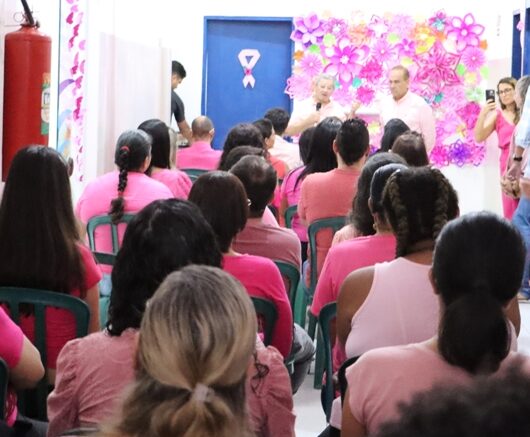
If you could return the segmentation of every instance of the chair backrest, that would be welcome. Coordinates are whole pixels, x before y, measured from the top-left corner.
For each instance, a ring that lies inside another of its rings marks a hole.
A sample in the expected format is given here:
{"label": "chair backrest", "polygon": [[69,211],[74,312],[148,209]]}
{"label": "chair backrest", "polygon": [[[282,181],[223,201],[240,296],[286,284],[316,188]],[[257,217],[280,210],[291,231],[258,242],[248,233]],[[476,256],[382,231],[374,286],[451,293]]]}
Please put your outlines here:
{"label": "chair backrest", "polygon": [[192,182],[192,183],[196,181],[200,175],[201,176],[203,174],[208,172],[209,171],[204,169],[186,168],[179,169],[185,172],[188,176]]}
{"label": "chair backrest", "polygon": [[285,225],[286,227],[291,229],[292,227],[292,222],[294,217],[297,213],[297,205],[292,205],[285,210],[284,215]]}
{"label": "chair backrest", "polygon": [[[76,339],[88,335],[90,312],[88,305],[79,298],[62,293],[45,290],[14,287],[0,287],[0,303],[7,304],[9,316],[16,324],[20,325],[20,304],[28,304],[32,306],[35,320],[34,331],[34,344],[40,353],[42,361],[46,367],[47,361],[45,309],[49,307],[60,308],[70,311],[74,315],[76,324]],[[35,390],[26,390],[23,396],[19,396],[19,404],[22,408],[23,413],[39,420],[46,420],[46,399],[49,392],[47,380],[43,378]],[[37,399],[35,403],[36,411],[30,414],[24,411],[24,404],[30,405],[23,398]]]}
{"label": "chair backrest", "polygon": [[334,397],[333,370],[332,352],[331,335],[331,322],[336,319],[337,309],[336,301],[324,306],[321,310],[318,317],[319,331],[324,349],[324,361],[326,373],[326,378],[324,398],[324,408],[327,421],[329,422],[331,412],[331,408]]}
{"label": "chair backrest", "polygon": [[111,254],[100,252],[94,251],[93,254],[98,264],[105,265],[114,266],[116,256],[115,254]]}
{"label": "chair backrest", "polygon": [[110,215],[105,215],[95,216],[90,219],[87,224],[87,233],[89,242],[89,246],[92,252],[97,250],[95,243],[95,231],[97,227],[102,226],[109,226],[110,228],[112,245],[112,253],[115,254],[118,252],[120,246],[118,234],[118,225],[122,223],[126,223],[127,224],[134,218],[135,214],[129,213],[123,215],[117,223],[113,223]]}
{"label": "chair backrest", "polygon": [[9,378],[9,371],[7,365],[4,360],[0,358],[0,420],[5,420],[5,406],[7,397],[7,393]]}
{"label": "chair backrest", "polygon": [[291,307],[292,311],[294,308],[296,298],[296,294],[300,280],[300,273],[299,269],[295,266],[289,263],[277,260],[274,260],[274,262],[278,268],[283,278],[287,280],[289,285],[288,294]]}
{"label": "chair backrest", "polygon": [[310,273],[309,294],[312,296],[316,287],[317,279],[317,250],[316,237],[319,232],[324,229],[330,229],[333,235],[345,225],[346,221],[346,216],[340,216],[338,217],[333,217],[320,219],[312,222],[308,228],[309,245],[310,249],[311,266]]}
{"label": "chair backrest", "polygon": [[259,322],[259,331],[263,333],[263,343],[267,346],[271,344],[274,330],[278,315],[276,307],[273,302],[266,299],[255,297],[251,297]]}

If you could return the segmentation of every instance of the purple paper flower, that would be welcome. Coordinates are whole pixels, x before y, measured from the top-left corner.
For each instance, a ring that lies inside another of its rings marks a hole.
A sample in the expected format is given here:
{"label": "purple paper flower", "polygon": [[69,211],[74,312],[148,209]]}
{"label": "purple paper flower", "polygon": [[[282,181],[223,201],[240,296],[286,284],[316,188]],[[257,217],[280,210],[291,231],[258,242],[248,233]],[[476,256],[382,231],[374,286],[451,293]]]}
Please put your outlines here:
{"label": "purple paper flower", "polygon": [[361,67],[361,63],[365,60],[367,52],[367,47],[354,47],[350,45],[349,40],[344,38],[339,41],[339,44],[326,51],[330,62],[325,68],[323,72],[336,76],[341,84],[349,85],[354,77]]}
{"label": "purple paper flower", "polygon": [[323,28],[325,33],[329,33],[334,35],[338,39],[343,37],[347,35],[348,31],[348,25],[345,20],[341,19],[334,18],[330,18],[324,23]]}
{"label": "purple paper flower", "polygon": [[452,17],[446,27],[448,37],[455,40],[457,51],[461,52],[468,46],[478,47],[480,43],[480,37],[483,33],[485,29],[483,25],[477,24],[474,17],[471,13],[467,13],[462,20],[460,17]]}
{"label": "purple paper flower", "polygon": [[479,114],[481,109],[479,105],[475,102],[468,102],[468,103],[456,111],[457,113],[465,123],[468,129],[473,129],[476,123]]}
{"label": "purple paper flower", "polygon": [[370,82],[375,82],[381,78],[383,74],[383,69],[381,63],[372,58],[360,69],[359,74],[358,74],[360,78],[363,78]]}
{"label": "purple paper flower", "polygon": [[287,93],[291,99],[303,100],[310,97],[312,93],[311,78],[303,75],[293,75],[287,79],[287,85],[285,91],[286,95]]}
{"label": "purple paper flower", "polygon": [[437,12],[436,13],[436,14],[428,20],[429,26],[430,26],[437,31],[442,32],[444,29],[446,25],[447,19],[446,13],[442,10]]}
{"label": "purple paper flower", "polygon": [[320,43],[324,37],[323,20],[322,22],[314,12],[305,17],[298,17],[294,19],[294,29],[291,35],[291,39],[296,42],[300,42],[306,47],[311,45]]}
{"label": "purple paper flower", "polygon": [[375,91],[371,87],[364,85],[363,85],[356,89],[356,99],[364,105],[369,105],[373,100],[375,95]]}
{"label": "purple paper flower", "polygon": [[479,49],[478,47],[468,46],[462,53],[461,61],[469,71],[476,71],[485,64],[485,56],[483,50]]}
{"label": "purple paper flower", "polygon": [[430,87],[434,94],[441,92],[444,86],[460,84],[461,80],[455,71],[460,59],[459,55],[454,54],[447,52],[441,43],[437,42],[428,53],[416,59],[419,67],[415,80],[425,84]]}
{"label": "purple paper flower", "polygon": [[319,56],[310,53],[306,53],[300,61],[299,64],[303,74],[309,77],[316,76],[322,72],[323,64]]}
{"label": "purple paper flower", "polygon": [[463,141],[459,139],[455,142],[449,147],[449,157],[451,162],[460,167],[469,162],[470,158],[472,158],[473,154],[468,144]]}
{"label": "purple paper flower", "polygon": [[406,38],[410,36],[412,32],[415,27],[415,21],[411,16],[402,14],[397,14],[390,20],[389,27],[389,31],[397,34],[402,38]]}
{"label": "purple paper flower", "polygon": [[414,40],[410,40],[405,38],[400,43],[396,45],[398,52],[399,57],[403,57],[407,56],[411,58],[415,56],[416,46],[416,44]]}
{"label": "purple paper flower", "polygon": [[382,63],[387,61],[396,55],[395,54],[394,47],[389,44],[385,39],[380,39],[376,41],[372,48],[372,54],[375,59]]}

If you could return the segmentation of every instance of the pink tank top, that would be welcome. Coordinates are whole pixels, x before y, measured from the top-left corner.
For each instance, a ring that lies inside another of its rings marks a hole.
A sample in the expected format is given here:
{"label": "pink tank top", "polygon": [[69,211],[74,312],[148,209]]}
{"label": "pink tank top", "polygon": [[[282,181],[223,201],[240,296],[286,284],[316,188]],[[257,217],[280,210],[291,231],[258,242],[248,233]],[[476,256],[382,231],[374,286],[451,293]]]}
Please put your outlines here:
{"label": "pink tank top", "polygon": [[398,258],[393,261],[377,264],[375,266],[372,286],[366,299],[355,315],[352,320],[352,329],[347,339],[345,349],[347,357],[358,356],[374,348],[420,342],[428,339],[435,335],[437,331],[439,312],[439,304],[428,277],[428,273],[431,266],[415,263],[403,258]]}
{"label": "pink tank top", "polygon": [[497,133],[498,137],[498,144],[499,148],[504,149],[509,148],[511,140],[515,125],[506,119],[500,109],[497,109],[497,116],[495,125],[495,129]]}

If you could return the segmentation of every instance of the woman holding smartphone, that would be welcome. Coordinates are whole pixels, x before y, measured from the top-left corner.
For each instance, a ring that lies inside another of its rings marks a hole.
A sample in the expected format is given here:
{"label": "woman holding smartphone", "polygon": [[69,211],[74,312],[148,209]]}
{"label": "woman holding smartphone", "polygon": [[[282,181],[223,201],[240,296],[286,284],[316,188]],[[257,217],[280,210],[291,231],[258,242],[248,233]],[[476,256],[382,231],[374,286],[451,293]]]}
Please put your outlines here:
{"label": "woman holding smartphone", "polygon": [[[500,176],[504,174],[509,156],[510,144],[514,129],[520,117],[519,110],[515,101],[515,87],[517,80],[512,77],[505,77],[500,79],[497,85],[497,94],[499,98],[500,109],[496,104],[494,90],[486,90],[486,103],[480,112],[474,128],[474,137],[477,142],[485,141],[490,134],[494,131],[498,134],[498,145],[501,150],[499,163],[500,165]],[[517,206],[517,200],[510,197],[502,192],[502,199],[504,216],[510,220]]]}

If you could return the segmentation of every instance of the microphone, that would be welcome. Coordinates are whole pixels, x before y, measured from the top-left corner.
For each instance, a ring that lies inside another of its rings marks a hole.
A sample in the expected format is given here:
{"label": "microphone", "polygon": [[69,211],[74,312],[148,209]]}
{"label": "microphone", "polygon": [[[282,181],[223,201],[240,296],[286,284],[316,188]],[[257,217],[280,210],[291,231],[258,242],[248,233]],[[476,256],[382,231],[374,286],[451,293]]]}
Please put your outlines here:
{"label": "microphone", "polygon": [[320,102],[319,101],[316,105],[316,111],[319,111],[321,109],[322,103]]}

